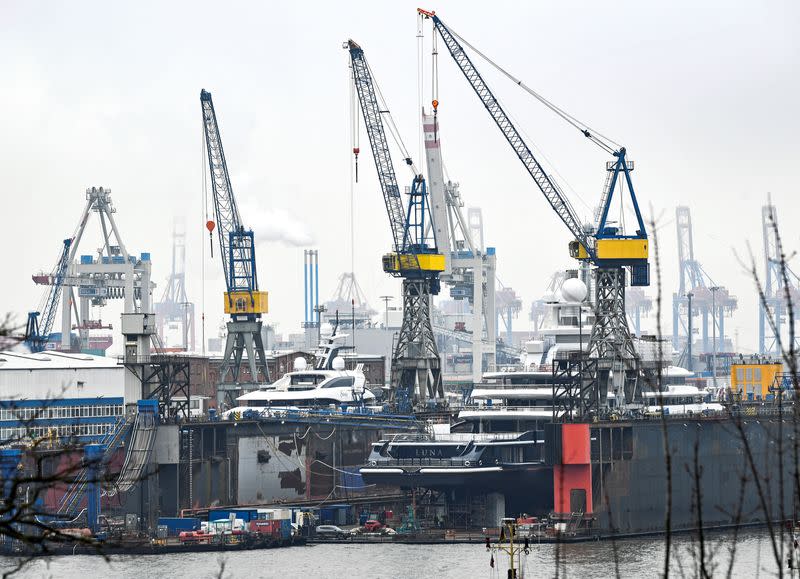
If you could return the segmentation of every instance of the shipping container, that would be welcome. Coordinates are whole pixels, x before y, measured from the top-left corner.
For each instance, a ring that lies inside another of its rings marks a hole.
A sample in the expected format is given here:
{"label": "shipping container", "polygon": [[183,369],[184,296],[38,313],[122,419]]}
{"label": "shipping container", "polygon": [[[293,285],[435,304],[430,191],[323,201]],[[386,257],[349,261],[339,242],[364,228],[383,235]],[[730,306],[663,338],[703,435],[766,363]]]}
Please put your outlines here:
{"label": "shipping container", "polygon": [[292,524],[290,519],[281,519],[280,522],[281,537],[284,539],[290,539],[292,530]]}
{"label": "shipping container", "polygon": [[244,520],[246,522],[260,518],[259,515],[259,509],[247,508],[231,508],[227,509],[210,509],[208,517],[209,521],[217,521],[223,519],[229,519],[232,513],[235,517],[235,518]]}
{"label": "shipping container", "polygon": [[281,521],[269,520],[255,520],[250,522],[248,528],[252,532],[264,535],[268,535],[276,538],[280,538],[282,528]]}
{"label": "shipping container", "polygon": [[200,519],[196,518],[162,517],[158,519],[158,527],[165,526],[169,536],[178,536],[181,531],[191,531],[200,530],[201,526]]}

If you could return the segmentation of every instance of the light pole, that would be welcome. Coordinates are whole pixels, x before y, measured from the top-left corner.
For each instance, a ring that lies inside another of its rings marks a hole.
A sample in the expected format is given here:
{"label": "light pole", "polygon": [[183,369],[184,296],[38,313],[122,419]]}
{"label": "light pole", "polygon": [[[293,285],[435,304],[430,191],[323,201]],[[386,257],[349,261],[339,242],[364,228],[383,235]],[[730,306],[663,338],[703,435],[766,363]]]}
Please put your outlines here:
{"label": "light pole", "polygon": [[389,303],[393,298],[393,296],[385,295],[384,296],[380,296],[380,299],[384,301],[385,305],[385,328],[388,328],[388,319]]}
{"label": "light pole", "polygon": [[712,294],[712,338],[713,342],[712,347],[712,378],[715,389],[716,387],[717,362],[716,357],[717,349],[716,326],[717,322],[716,305],[716,294],[720,287],[718,286],[714,286],[709,288]]}
{"label": "light pole", "polygon": [[320,305],[318,304],[314,306],[313,311],[317,314],[317,318],[316,323],[318,330],[318,343],[321,343],[321,322],[322,316],[321,314],[327,311],[327,307],[324,305]]}
{"label": "light pole", "polygon": [[693,360],[692,358],[693,354],[692,350],[693,340],[693,322],[692,318],[693,314],[692,307],[693,292],[687,292],[688,308],[687,349],[687,363],[689,372],[693,372]]}

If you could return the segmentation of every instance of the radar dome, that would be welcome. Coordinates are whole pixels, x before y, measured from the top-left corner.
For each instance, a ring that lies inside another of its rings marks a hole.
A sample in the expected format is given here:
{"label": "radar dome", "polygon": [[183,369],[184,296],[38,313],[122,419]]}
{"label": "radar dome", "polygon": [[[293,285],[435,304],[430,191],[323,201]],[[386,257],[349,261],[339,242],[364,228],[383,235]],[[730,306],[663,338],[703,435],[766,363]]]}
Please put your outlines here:
{"label": "radar dome", "polygon": [[328,322],[323,322],[320,328],[320,334],[323,336],[330,336],[333,332],[333,325]]}
{"label": "radar dome", "polygon": [[345,363],[342,357],[336,356],[338,357],[335,357],[332,363],[332,368],[337,371],[341,371],[345,369]]}
{"label": "radar dome", "polygon": [[571,278],[564,281],[561,287],[561,292],[565,301],[570,302],[581,302],[587,297],[587,286],[579,279],[575,278]]}
{"label": "radar dome", "polygon": [[303,357],[296,357],[293,362],[293,371],[305,371],[307,367],[307,360]]}

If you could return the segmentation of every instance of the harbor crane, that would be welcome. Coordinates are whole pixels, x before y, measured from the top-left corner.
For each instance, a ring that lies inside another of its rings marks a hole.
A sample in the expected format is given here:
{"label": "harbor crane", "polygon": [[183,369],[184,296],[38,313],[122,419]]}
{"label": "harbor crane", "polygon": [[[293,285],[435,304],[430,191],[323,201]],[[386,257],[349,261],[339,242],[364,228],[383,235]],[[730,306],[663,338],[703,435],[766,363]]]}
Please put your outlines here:
{"label": "harbor crane", "polygon": [[424,177],[417,171],[411,159],[400,142],[405,164],[412,170],[412,180],[407,207],[404,209],[382,117],[386,114],[390,128],[396,133],[393,121],[373,77],[362,48],[351,39],[343,45],[350,53],[352,76],[370,143],[380,185],[389,219],[394,251],[383,256],[382,263],[385,272],[402,279],[403,321],[393,352],[391,367],[391,397],[400,411],[407,411],[416,405],[424,405],[429,401],[440,402],[444,400],[441,372],[441,362],[431,323],[431,296],[438,294],[440,287],[439,273],[445,270],[445,256],[438,251],[435,238],[428,235],[428,227],[431,216]]}
{"label": "harbor crane", "polygon": [[254,233],[243,226],[231,183],[211,94],[202,89],[200,97],[204,130],[212,188],[215,221],[208,221],[207,226],[211,238],[216,227],[218,235],[219,253],[225,278],[224,312],[230,316],[227,326],[227,338],[220,373],[219,391],[228,396],[230,401],[234,398],[233,392],[241,390],[244,383],[240,381],[240,372],[243,355],[246,350],[250,374],[251,385],[255,387],[260,379],[269,382],[269,375],[263,341],[261,316],[268,312],[268,293],[259,289],[256,266]]}
{"label": "harbor crane", "polygon": [[[765,269],[763,283],[763,301],[759,298],[759,336],[758,340],[759,353],[782,357],[782,351],[788,351],[792,346],[784,333],[784,324],[788,325],[789,320],[796,322],[797,316],[790,316],[789,308],[796,308],[800,301],[800,278],[789,266],[778,232],[777,209],[773,204],[762,206],[762,232],[764,248],[764,261]],[[800,349],[800,340],[795,333],[795,350]]]}
{"label": "harbor crane", "polygon": [[[641,366],[627,322],[625,304],[626,275],[629,270],[631,286],[649,286],[648,238],[631,179],[634,163],[628,160],[626,148],[605,137],[566,113],[494,63],[444,24],[434,12],[418,9],[419,16],[430,20],[462,73],[548,202],[575,239],[569,243],[569,255],[583,263],[594,265],[595,321],[589,342],[588,360],[578,362],[579,384],[569,393],[578,395],[578,415],[606,404],[609,381],[613,376],[614,391],[624,395],[626,403],[634,402]],[[538,161],[461,44],[468,47],[578,130],[587,138],[615,158],[606,164],[607,178],[603,189],[595,224],[587,226],[582,223],[561,189]],[[624,233],[622,222],[614,223],[608,217],[615,190],[622,195],[626,186],[636,220],[636,230],[631,234]]]}
{"label": "harbor crane", "polygon": [[[173,228],[172,264],[165,289],[159,302],[155,304],[158,331],[162,344],[173,347],[177,344],[186,351],[195,351],[195,304],[188,299],[186,288],[185,262],[186,254],[186,234],[183,227],[179,225],[179,221],[174,221]],[[182,331],[178,340],[167,331],[171,326],[179,326]]]}
{"label": "harbor crane", "polygon": [[497,361],[497,323],[495,298],[496,260],[495,247],[484,247],[482,214],[479,208],[470,208],[465,216],[463,211],[464,203],[459,190],[459,184],[445,178],[444,164],[442,159],[439,122],[435,106],[432,113],[422,112],[428,180],[429,202],[434,224],[433,231],[438,251],[445,256],[445,267],[440,276],[440,280],[450,287],[450,297],[457,300],[467,299],[472,311],[471,337],[472,355],[472,380],[474,384],[481,381],[484,370]]}
{"label": "harbor crane", "polygon": [[63,248],[57,263],[51,275],[51,282],[45,294],[43,306],[39,311],[29,312],[26,325],[25,342],[32,352],[39,352],[43,351],[53,327],[64,281],[69,263],[72,238],[63,240]]}
{"label": "harbor crane", "polygon": [[[677,206],[676,211],[676,222],[679,263],[679,291],[673,295],[673,347],[680,352],[679,362],[691,368],[692,361],[687,358],[692,355],[692,346],[689,342],[694,340],[694,336],[689,333],[694,324],[689,321],[689,317],[701,316],[702,354],[720,351],[726,347],[725,322],[725,315],[736,310],[738,303],[737,298],[731,294],[727,288],[717,285],[695,257],[693,241],[693,229],[690,208],[685,206]],[[687,336],[684,344],[681,334]],[[709,334],[710,328],[713,336]]]}

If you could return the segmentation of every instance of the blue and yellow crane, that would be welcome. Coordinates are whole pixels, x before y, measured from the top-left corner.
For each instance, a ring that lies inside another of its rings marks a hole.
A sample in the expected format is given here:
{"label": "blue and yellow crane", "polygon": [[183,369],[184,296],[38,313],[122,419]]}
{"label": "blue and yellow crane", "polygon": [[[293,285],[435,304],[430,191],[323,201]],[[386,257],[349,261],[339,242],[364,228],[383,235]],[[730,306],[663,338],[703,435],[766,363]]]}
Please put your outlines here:
{"label": "blue and yellow crane", "polygon": [[[430,216],[425,179],[417,170],[396,132],[396,128],[372,74],[361,47],[350,39],[345,45],[350,55],[352,75],[388,215],[393,243],[393,251],[383,256],[382,263],[385,272],[402,279],[403,321],[393,353],[391,368],[391,394],[397,407],[404,411],[431,401],[440,403],[444,401],[441,373],[441,362],[430,319],[431,296],[437,294],[440,288],[439,274],[445,269],[445,256],[438,252],[434,236],[428,234]],[[408,202],[404,208],[383,121],[384,114],[388,120],[412,176]]]}
{"label": "blue and yellow crane", "polygon": [[[605,404],[609,378],[613,375],[615,390],[624,389],[625,399],[630,402],[635,395],[639,372],[639,357],[635,350],[627,322],[625,308],[626,271],[630,271],[630,283],[634,286],[649,286],[648,237],[631,178],[634,162],[627,160],[627,149],[591,129],[537,93],[493,62],[443,23],[434,12],[418,9],[420,17],[429,19],[464,76],[552,208],[574,237],[568,246],[571,257],[594,266],[595,320],[588,347],[589,357],[595,365],[591,378],[582,378],[580,387],[585,398],[590,398],[590,405]],[[615,158],[606,164],[607,176],[594,225],[584,225],[561,190],[540,164],[465,50],[465,45],[583,134],[588,139]],[[623,192],[627,188],[637,227],[633,233],[626,233],[619,223],[612,223],[608,216],[615,191]]]}
{"label": "blue and yellow crane", "polygon": [[245,384],[240,379],[240,372],[243,355],[246,350],[251,385],[270,381],[263,341],[261,316],[268,312],[268,293],[259,289],[256,265],[254,233],[243,225],[232,187],[222,144],[219,128],[211,94],[203,89],[200,97],[216,222],[209,220],[207,226],[211,238],[214,229],[218,231],[219,252],[225,278],[224,312],[230,315],[230,320],[227,324],[227,338],[220,374],[219,391],[231,397]]}

